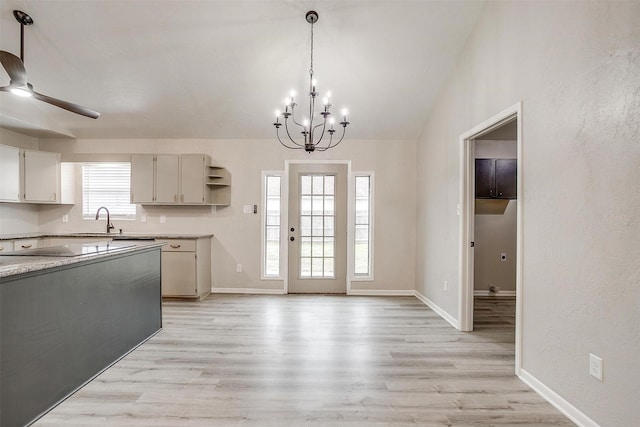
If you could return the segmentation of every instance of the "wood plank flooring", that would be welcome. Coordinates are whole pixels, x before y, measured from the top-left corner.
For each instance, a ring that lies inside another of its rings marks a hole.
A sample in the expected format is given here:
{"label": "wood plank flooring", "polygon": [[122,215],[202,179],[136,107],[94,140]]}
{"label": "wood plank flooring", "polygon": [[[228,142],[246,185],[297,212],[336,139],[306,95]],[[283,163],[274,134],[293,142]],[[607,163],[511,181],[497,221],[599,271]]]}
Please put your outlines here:
{"label": "wood plank flooring", "polygon": [[514,376],[514,330],[513,301],[482,298],[476,302],[476,331],[469,333],[458,332],[414,297],[369,297],[306,295],[263,296],[216,295],[201,302],[165,302],[164,307],[164,330],[109,369],[37,422],[37,426],[308,426],[565,426],[575,425]]}

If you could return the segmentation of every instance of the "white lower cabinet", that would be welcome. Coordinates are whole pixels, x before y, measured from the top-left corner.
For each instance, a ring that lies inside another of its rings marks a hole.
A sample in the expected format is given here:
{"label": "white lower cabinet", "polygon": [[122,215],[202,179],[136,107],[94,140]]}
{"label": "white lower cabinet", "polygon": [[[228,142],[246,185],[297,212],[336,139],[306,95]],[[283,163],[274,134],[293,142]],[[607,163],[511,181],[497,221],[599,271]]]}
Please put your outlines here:
{"label": "white lower cabinet", "polygon": [[1,241],[0,242],[0,255],[4,252],[12,252],[13,250],[14,245],[14,241],[10,240],[3,240]]}
{"label": "white lower cabinet", "polygon": [[211,238],[199,238],[197,239],[156,239],[157,242],[164,242],[165,244],[162,248],[161,273],[162,297],[188,298],[195,298],[202,299],[210,293],[211,289]]}

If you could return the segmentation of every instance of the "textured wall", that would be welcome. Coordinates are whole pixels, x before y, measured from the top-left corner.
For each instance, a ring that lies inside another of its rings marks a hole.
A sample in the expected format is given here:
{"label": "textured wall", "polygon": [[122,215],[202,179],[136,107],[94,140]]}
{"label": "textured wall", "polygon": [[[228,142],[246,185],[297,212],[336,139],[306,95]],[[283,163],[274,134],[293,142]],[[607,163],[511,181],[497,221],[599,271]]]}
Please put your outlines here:
{"label": "textured wall", "polygon": [[[393,290],[413,290],[415,281],[414,253],[415,249],[415,208],[416,186],[415,155],[416,145],[414,141],[364,141],[346,140],[338,147],[325,153],[312,154],[284,149],[276,141],[202,140],[41,140],[42,149],[50,151],[65,153],[206,153],[228,169],[232,176],[232,204],[228,207],[220,207],[214,214],[209,207],[146,206],[138,208],[138,219],[134,221],[114,221],[115,227],[128,231],[194,233],[213,233],[213,278],[215,287],[232,288],[283,289],[283,281],[260,281],[261,265],[261,215],[243,214],[243,205],[254,204],[261,206],[261,171],[266,170],[284,170],[285,160],[339,160],[352,159],[352,171],[375,171],[375,282],[353,282],[352,289]],[[40,229],[44,231],[102,231],[103,221],[82,220],[81,204],[72,207],[57,206],[43,206],[40,212]],[[64,214],[69,214],[69,223],[62,223],[61,219]],[[148,222],[140,222],[141,212],[146,213]],[[235,266],[242,263],[243,273],[237,273]],[[159,224],[160,215],[166,216],[166,224]]]}
{"label": "textured wall", "polygon": [[[639,418],[640,368],[637,363],[640,350],[640,190],[640,2],[542,2],[514,1],[487,3],[451,77],[429,117],[418,144],[418,164],[417,289],[457,319],[458,283],[458,260],[459,135],[520,100],[523,104],[523,194],[519,195],[524,217],[523,318],[523,368],[602,426],[634,426]],[[604,358],[604,382],[599,382],[588,374],[590,351]],[[442,280],[449,280],[449,291],[443,291]]]}

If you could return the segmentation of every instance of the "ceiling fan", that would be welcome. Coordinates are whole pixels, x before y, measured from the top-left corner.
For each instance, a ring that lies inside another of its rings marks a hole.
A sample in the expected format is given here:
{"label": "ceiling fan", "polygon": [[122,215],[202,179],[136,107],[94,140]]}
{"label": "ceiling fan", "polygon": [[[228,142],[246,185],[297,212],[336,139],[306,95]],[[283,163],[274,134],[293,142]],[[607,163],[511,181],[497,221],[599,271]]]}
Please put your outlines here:
{"label": "ceiling fan", "polygon": [[10,82],[9,86],[0,87],[0,91],[10,92],[19,96],[27,97],[31,97],[77,114],[96,119],[101,115],[97,112],[72,103],[47,96],[34,91],[32,86],[27,80],[27,76],[24,64],[24,26],[34,24],[33,19],[26,13],[15,9],[13,12],[15,18],[21,25],[21,45],[20,58],[6,51],[0,51],[0,62],[6,71],[10,78]]}

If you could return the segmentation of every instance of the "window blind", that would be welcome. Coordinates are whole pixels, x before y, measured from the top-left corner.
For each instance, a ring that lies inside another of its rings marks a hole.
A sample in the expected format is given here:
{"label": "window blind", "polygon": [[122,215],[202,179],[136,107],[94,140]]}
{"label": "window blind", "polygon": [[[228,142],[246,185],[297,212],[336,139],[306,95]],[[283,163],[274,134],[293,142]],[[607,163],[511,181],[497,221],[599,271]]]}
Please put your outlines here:
{"label": "window blind", "polygon": [[82,165],[82,179],[83,213],[83,218],[95,218],[95,214],[99,207],[104,206],[108,209],[112,218],[135,218],[136,213],[136,209],[135,205],[130,203],[130,173],[131,167],[130,163],[91,163]]}

